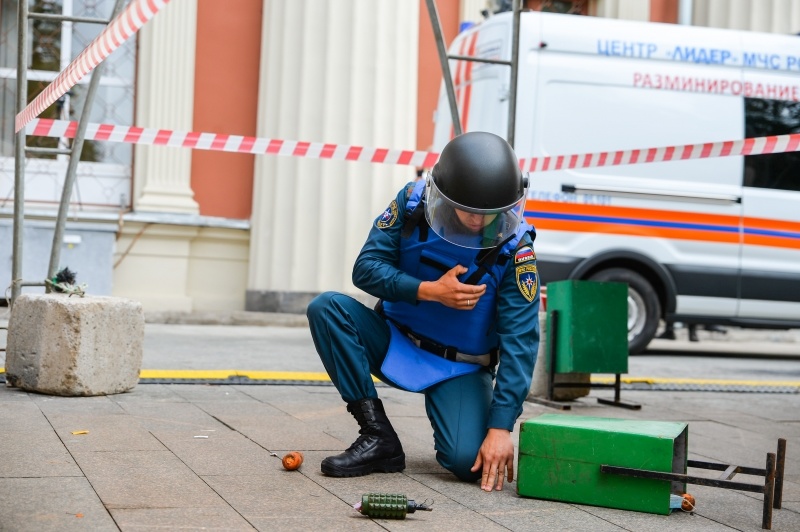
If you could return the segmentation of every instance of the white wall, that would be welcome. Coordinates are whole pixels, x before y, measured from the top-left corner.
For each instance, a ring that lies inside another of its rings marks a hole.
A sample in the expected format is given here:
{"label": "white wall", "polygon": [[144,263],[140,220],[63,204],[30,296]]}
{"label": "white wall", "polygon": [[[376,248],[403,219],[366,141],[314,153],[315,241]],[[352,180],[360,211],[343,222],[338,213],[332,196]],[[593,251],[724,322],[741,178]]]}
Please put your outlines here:
{"label": "white wall", "polygon": [[[272,0],[264,4],[257,135],[265,137],[397,149],[414,149],[415,143],[419,4],[415,1],[390,2],[366,0]],[[383,211],[403,184],[416,176],[413,167],[267,156],[256,159],[250,264],[248,289],[256,291],[354,291],[351,280],[352,265],[374,219]]]}
{"label": "white wall", "polygon": [[596,16],[608,18],[643,21],[648,21],[650,18],[650,4],[649,0],[597,0],[596,5]]}
{"label": "white wall", "polygon": [[790,33],[797,34],[800,30],[800,0],[693,0],[693,25],[778,33]]}

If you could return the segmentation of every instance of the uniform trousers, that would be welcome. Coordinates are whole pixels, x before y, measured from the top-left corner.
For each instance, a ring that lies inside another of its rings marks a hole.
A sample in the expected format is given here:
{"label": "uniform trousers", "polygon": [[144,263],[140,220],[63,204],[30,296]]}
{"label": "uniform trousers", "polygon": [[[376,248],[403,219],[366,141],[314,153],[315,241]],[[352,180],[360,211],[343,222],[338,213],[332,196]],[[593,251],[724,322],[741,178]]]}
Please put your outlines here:
{"label": "uniform trousers", "polygon": [[[314,343],[325,368],[344,401],[348,403],[378,396],[371,374],[390,386],[399,387],[381,373],[381,366],[386,355],[391,335],[388,324],[377,312],[349,296],[335,292],[326,292],[316,297],[308,306],[307,314]],[[432,426],[437,462],[463,480],[474,481],[480,479],[481,471],[470,472],[487,432],[487,425],[492,396],[492,372],[488,369],[483,370],[447,380],[424,390],[426,412]]]}

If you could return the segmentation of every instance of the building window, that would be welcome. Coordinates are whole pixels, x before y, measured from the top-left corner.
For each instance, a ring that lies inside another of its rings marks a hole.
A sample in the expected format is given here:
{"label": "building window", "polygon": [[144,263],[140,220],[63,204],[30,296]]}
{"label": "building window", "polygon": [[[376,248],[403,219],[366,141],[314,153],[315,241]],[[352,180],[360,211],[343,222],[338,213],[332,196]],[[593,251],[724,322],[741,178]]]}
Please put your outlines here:
{"label": "building window", "polygon": [[[570,14],[587,15],[589,0],[523,0],[522,5],[523,9],[564,14]],[[489,0],[487,3],[488,11],[494,14],[514,9],[512,0]]]}
{"label": "building window", "polygon": [[[72,200],[74,204],[88,208],[126,208],[130,206],[132,146],[127,144],[85,141]],[[28,20],[28,102],[32,101],[105,27],[97,24],[56,22],[47,20]],[[17,50],[17,14],[18,0],[0,0],[0,208],[13,197],[13,159]],[[125,43],[108,57],[90,116],[91,122],[131,125],[133,120],[135,65],[135,37]],[[26,158],[26,202],[56,206],[60,198],[68,156],[28,154]],[[111,16],[115,0],[28,0],[30,13],[48,13],[107,19]],[[38,117],[65,120],[77,120],[81,114],[91,75],[88,75]],[[69,148],[72,140],[38,137],[27,137],[28,146]]]}
{"label": "building window", "polygon": [[[745,98],[745,134],[747,138],[800,133],[800,102],[796,102],[750,98]],[[800,191],[800,153],[796,152],[745,156],[744,167],[744,185],[749,187]]]}
{"label": "building window", "polygon": [[588,15],[588,0],[527,0],[525,3],[527,8],[538,11],[567,14]]}

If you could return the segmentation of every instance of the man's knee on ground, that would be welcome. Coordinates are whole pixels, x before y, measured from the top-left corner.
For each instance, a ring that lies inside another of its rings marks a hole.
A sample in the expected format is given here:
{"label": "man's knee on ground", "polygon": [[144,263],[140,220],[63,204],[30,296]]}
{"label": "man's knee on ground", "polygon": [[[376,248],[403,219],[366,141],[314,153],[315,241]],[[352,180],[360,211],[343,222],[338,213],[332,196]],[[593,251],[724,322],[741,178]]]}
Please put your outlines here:
{"label": "man's knee on ground", "polygon": [[454,449],[449,453],[445,453],[441,451],[437,451],[437,461],[446,469],[452,473],[461,480],[469,482],[474,482],[480,479],[482,474],[481,469],[474,473],[470,470],[474,464],[477,454],[478,448],[467,450]]}

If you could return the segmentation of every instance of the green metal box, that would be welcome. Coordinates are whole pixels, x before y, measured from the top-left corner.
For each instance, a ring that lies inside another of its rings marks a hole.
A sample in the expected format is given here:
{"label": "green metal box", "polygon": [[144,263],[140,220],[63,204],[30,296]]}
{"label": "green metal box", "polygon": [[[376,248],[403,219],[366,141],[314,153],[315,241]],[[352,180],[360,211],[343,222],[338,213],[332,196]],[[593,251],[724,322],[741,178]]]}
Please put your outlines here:
{"label": "green metal box", "polygon": [[[558,318],[556,338],[556,373],[568,373],[572,372],[625,374],[628,370],[627,305],[628,290],[626,283],[571,280],[547,283],[547,331],[551,330],[551,311],[558,311]],[[548,350],[550,339],[548,334]]]}
{"label": "green metal box", "polygon": [[615,419],[555,414],[545,414],[522,423],[519,442],[517,493],[521,496],[661,514],[670,514],[670,493],[681,494],[685,492],[685,483],[631,477],[600,472],[600,465],[608,465],[671,473],[686,474],[687,462],[688,428],[686,423]]}

